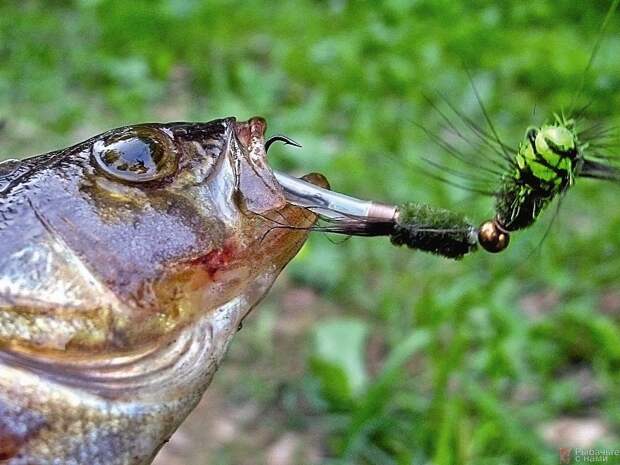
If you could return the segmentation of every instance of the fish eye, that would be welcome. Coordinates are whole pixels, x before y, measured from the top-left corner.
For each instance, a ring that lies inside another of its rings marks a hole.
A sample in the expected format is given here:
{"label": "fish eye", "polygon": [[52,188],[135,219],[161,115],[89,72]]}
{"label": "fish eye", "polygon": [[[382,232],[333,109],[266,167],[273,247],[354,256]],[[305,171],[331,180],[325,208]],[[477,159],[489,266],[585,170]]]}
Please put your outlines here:
{"label": "fish eye", "polygon": [[177,170],[178,156],[173,142],[169,136],[159,129],[143,127],[139,128],[131,128],[93,143],[92,154],[98,168],[106,174],[112,177],[123,181],[139,183],[157,180],[173,174]]}

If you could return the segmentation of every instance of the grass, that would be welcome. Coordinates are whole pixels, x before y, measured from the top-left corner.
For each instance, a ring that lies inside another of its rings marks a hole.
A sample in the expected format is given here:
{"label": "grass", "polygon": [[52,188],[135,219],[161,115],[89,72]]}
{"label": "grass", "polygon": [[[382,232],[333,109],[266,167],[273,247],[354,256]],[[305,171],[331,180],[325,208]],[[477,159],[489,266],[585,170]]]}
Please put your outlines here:
{"label": "grass", "polygon": [[[413,123],[419,122],[439,134],[441,120],[424,98],[439,92],[472,118],[482,121],[464,69],[469,69],[502,136],[514,145],[530,124],[570,105],[609,2],[543,1],[529,4],[512,0],[498,2],[400,1],[371,2],[355,1],[234,2],[230,1],[10,0],[0,3],[0,118],[6,123],[0,135],[0,157],[13,157],[53,150],[114,126],[157,120],[207,120],[226,115],[267,117],[271,131],[284,133],[303,143],[305,149],[273,148],[273,166],[296,173],[323,171],[337,190],[395,202],[417,200],[460,211],[479,222],[492,215],[492,201],[437,182],[412,168],[410,161],[423,155],[441,159],[442,153]],[[499,257],[481,253],[456,263],[394,247],[382,239],[357,239],[335,244],[317,234],[288,269],[283,285],[241,334],[228,360],[238,374],[221,374],[220,388],[243,400],[253,400],[267,409],[276,401],[271,389],[284,382],[287,413],[270,427],[298,431],[320,429],[321,461],[326,464],[542,464],[558,464],[557,445],[546,441],[540,431],[564,418],[595,418],[609,430],[597,445],[618,448],[620,423],[620,211],[616,186],[583,181],[568,195],[546,241],[537,249],[552,214],[528,231],[514,235],[510,249]],[[611,124],[618,124],[620,99],[620,20],[615,16],[584,86],[583,100],[591,102],[589,113]],[[271,343],[281,315],[277,297],[294,289],[310,291],[329,312],[319,312],[287,348],[299,371],[284,373],[265,361],[279,358]],[[229,463],[241,463],[254,455],[231,448],[213,455]],[[272,371],[256,373],[256,364]],[[342,344],[328,345],[335,336]]]}

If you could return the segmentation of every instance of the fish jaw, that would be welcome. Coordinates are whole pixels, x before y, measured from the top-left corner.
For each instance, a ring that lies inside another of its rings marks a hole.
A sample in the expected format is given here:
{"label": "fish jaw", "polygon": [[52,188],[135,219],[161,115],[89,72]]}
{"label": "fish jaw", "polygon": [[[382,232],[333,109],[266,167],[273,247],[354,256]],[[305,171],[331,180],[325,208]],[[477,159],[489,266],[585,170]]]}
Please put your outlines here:
{"label": "fish jaw", "polygon": [[120,465],[125,464],[148,464],[202,397],[242,320],[272,284],[274,273],[268,273],[257,279],[245,295],[238,296],[201,318],[193,325],[183,330],[165,346],[144,353],[103,361],[82,362],[78,368],[76,364],[51,360],[34,362],[20,354],[1,353],[0,360],[0,462],[10,465],[25,465],[59,463]]}

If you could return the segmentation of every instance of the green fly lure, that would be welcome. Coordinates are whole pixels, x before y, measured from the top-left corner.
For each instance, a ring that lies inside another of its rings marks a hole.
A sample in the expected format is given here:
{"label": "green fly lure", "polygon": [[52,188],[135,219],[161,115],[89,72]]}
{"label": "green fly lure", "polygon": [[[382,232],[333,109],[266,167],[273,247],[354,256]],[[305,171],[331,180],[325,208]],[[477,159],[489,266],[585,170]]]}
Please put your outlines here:
{"label": "green fly lure", "polygon": [[[359,200],[310,185],[282,173],[276,173],[277,179],[284,188],[288,201],[307,208],[321,216],[329,225],[313,229],[327,232],[363,236],[389,236],[394,245],[402,245],[450,258],[460,258],[476,250],[478,245],[492,253],[500,252],[509,246],[511,232],[524,229],[535,223],[540,214],[555,198],[563,196],[574,184],[576,177],[583,177],[620,181],[620,170],[595,151],[595,144],[591,143],[591,132],[578,132],[574,120],[557,115],[552,123],[529,128],[517,151],[502,143],[489,121],[493,132],[487,133],[459,114],[475,133],[502,158],[495,161],[496,169],[477,165],[477,167],[495,174],[496,190],[477,190],[495,197],[495,217],[475,228],[468,219],[457,213],[423,204],[411,202],[393,206]],[[462,153],[433,136],[440,145],[461,160],[465,159]],[[427,160],[439,169],[448,169]],[[451,182],[446,177],[439,178]]]}
{"label": "green fly lure", "polygon": [[[429,98],[428,103],[441,117],[453,136],[469,145],[469,150],[461,150],[455,144],[418,125],[434,142],[468,168],[467,172],[443,165],[429,159],[425,160],[432,169],[417,166],[442,181],[495,197],[494,217],[476,227],[465,217],[457,213],[427,205],[411,202],[398,206],[392,206],[363,201],[305,184],[301,181],[286,175],[276,173],[289,201],[317,213],[328,225],[312,228],[319,231],[362,236],[388,236],[394,245],[402,245],[450,258],[458,259],[478,249],[478,245],[493,254],[508,248],[511,233],[527,228],[536,222],[540,215],[554,200],[562,198],[574,185],[577,178],[584,177],[620,182],[620,170],[613,156],[609,156],[604,149],[612,131],[596,125],[586,129],[580,129],[580,118],[556,114],[552,120],[538,126],[528,128],[516,149],[504,143],[499,137],[473,82],[473,77],[469,76],[477,100],[484,116],[488,129],[483,129],[444,98],[444,100],[462,127]],[[620,0],[614,0],[609,9],[584,73],[584,78],[592,63],[608,22],[617,9]],[[291,144],[290,140],[279,136],[274,139]],[[466,185],[458,184],[458,178],[465,178]],[[467,135],[472,135],[480,144],[475,144]]]}

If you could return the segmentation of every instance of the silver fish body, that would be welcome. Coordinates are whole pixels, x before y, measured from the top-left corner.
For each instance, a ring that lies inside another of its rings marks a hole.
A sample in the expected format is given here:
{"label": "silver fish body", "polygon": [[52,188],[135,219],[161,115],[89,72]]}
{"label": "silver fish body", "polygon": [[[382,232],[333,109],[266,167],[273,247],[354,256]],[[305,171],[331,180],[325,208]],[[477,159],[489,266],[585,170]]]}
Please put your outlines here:
{"label": "silver fish body", "polygon": [[[204,123],[147,124],[116,129],[69,148],[24,160],[0,163],[0,465],[77,464],[133,465],[150,463],[158,451],[201,398],[242,320],[266,293],[279,273],[300,248],[315,217],[304,210],[288,204],[266,161],[264,146],[265,122],[258,117],[241,123],[231,118]],[[275,227],[284,222],[293,228]]]}

